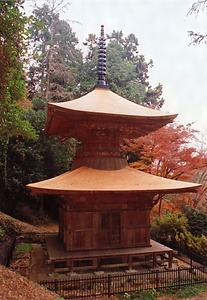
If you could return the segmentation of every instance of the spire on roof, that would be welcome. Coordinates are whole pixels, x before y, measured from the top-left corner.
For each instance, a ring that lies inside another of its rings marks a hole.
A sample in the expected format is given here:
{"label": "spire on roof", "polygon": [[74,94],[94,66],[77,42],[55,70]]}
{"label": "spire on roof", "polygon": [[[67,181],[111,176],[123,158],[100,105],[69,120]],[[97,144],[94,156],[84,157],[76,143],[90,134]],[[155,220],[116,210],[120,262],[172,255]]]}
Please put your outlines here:
{"label": "spire on roof", "polygon": [[106,45],[105,41],[106,41],[104,33],[104,25],[101,25],[101,32],[99,40],[98,58],[97,74],[98,76],[97,86],[99,87],[106,86],[106,82],[105,78],[106,72]]}

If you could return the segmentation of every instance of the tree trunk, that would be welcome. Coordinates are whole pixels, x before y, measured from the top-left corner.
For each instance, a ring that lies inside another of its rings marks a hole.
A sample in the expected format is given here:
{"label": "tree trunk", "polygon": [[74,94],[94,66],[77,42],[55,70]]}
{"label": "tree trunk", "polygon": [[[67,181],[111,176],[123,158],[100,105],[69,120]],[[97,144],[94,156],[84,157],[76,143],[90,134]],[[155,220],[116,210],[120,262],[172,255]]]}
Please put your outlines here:
{"label": "tree trunk", "polygon": [[6,138],[5,141],[2,142],[3,150],[2,149],[3,163],[3,176],[0,181],[1,182],[0,193],[0,209],[3,211],[5,211],[6,197],[6,190],[8,186],[8,150],[9,138]]}
{"label": "tree trunk", "polygon": [[158,213],[159,217],[161,217],[161,213],[162,203],[162,198],[160,198],[159,202]]}

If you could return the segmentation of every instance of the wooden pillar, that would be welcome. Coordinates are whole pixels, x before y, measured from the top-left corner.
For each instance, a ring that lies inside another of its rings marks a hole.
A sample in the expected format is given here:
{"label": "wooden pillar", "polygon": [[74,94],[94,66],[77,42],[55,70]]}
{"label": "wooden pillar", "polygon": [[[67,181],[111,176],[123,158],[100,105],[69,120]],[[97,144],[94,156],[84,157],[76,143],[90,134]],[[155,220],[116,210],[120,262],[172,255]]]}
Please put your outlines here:
{"label": "wooden pillar", "polygon": [[131,272],[132,268],[132,255],[129,255],[129,269]]}
{"label": "wooden pillar", "polygon": [[172,251],[168,253],[168,259],[169,257],[168,266],[170,268],[172,268],[172,263],[173,255]]}
{"label": "wooden pillar", "polygon": [[153,268],[156,268],[157,264],[157,254],[155,253],[153,253]]}

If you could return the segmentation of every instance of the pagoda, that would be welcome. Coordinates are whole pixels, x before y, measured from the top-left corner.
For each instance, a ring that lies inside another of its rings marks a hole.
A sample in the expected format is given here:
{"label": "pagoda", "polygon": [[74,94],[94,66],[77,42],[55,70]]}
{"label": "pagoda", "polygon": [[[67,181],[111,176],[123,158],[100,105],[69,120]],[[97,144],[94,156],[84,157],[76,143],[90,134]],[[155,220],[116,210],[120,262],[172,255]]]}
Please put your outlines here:
{"label": "pagoda", "polygon": [[126,158],[120,150],[120,145],[124,138],[137,138],[154,131],[173,121],[177,115],[165,113],[136,104],[112,92],[106,83],[106,48],[103,25],[99,41],[98,64],[98,79],[97,84],[92,91],[77,99],[59,103],[48,103],[47,119],[45,129],[46,134],[58,136],[63,141],[73,137],[83,142],[73,162],[71,171],[50,179],[35,183],[28,184],[27,188],[34,194],[50,194],[59,195],[57,202],[59,206],[59,232],[55,234],[46,236],[46,241],[49,258],[52,262],[54,271],[64,270],[68,271],[97,270],[116,266],[132,269],[141,264],[149,263],[155,268],[160,260],[167,262],[168,267],[172,267],[173,250],[150,239],[150,212],[154,204],[153,198],[159,194],[194,192],[201,185],[163,178],[130,168]]}

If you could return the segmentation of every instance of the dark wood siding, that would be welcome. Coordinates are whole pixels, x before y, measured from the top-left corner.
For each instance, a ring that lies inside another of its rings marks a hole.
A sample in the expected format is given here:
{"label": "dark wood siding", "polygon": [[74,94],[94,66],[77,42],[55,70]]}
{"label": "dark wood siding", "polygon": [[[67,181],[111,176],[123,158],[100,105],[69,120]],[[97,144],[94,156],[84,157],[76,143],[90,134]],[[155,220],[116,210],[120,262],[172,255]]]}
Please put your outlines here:
{"label": "dark wood siding", "polygon": [[150,227],[149,220],[149,210],[138,210],[136,211],[124,211],[123,214],[123,231],[124,239],[126,247],[147,246],[150,244],[150,238],[149,231]]}
{"label": "dark wood siding", "polygon": [[64,244],[67,251],[82,250],[92,250],[122,248],[150,246],[150,210],[145,207],[142,209],[139,207],[134,206],[133,209],[124,205],[117,205],[118,210],[114,210],[114,205],[111,206],[111,211],[109,203],[106,206],[104,211],[104,205],[98,206],[91,211],[89,209],[90,207],[84,211],[80,211],[79,206],[73,206],[62,203],[60,207],[59,219],[60,226],[59,231],[59,235]]}

